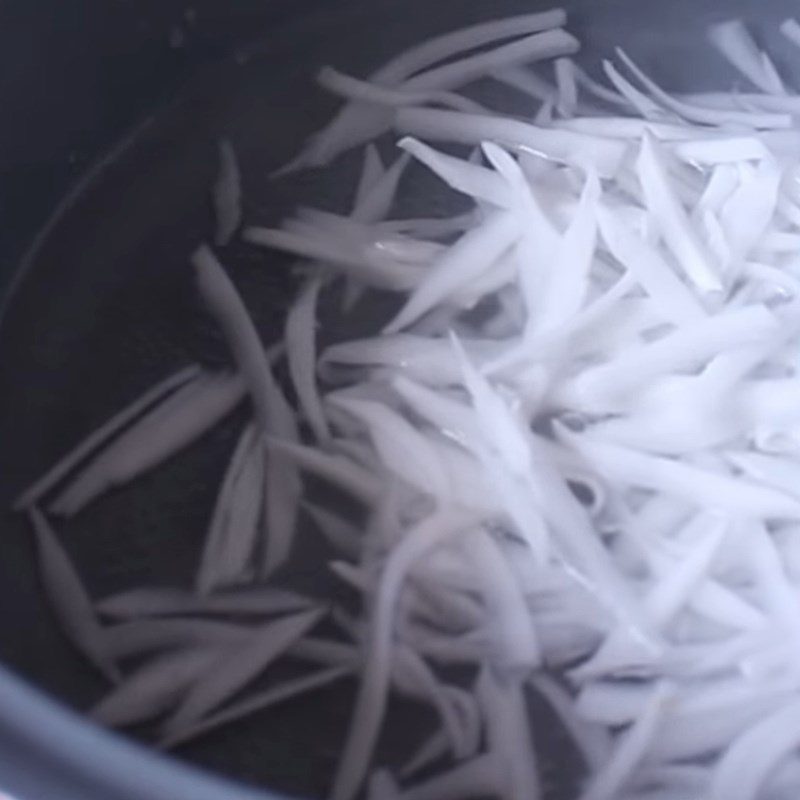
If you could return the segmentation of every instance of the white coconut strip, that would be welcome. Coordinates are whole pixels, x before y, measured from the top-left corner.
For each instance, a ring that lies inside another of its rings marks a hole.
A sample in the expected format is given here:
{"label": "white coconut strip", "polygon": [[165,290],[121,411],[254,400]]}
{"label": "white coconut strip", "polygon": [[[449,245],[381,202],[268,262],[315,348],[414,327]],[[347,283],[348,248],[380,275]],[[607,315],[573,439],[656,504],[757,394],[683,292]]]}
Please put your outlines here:
{"label": "white coconut strip", "polygon": [[157,658],[135,672],[89,711],[90,717],[98,723],[114,727],[124,727],[155,719],[171,709],[203,672],[220,657],[220,649],[207,648],[186,649]]}
{"label": "white coconut strip", "polygon": [[319,664],[323,666],[357,668],[360,658],[359,651],[356,646],[321,638],[307,636],[297,642],[287,651],[287,655],[292,658]]}
{"label": "white coconut strip", "polygon": [[555,328],[574,318],[583,305],[588,293],[590,272],[595,253],[597,232],[597,213],[601,190],[599,179],[591,173],[587,178],[575,215],[557,247],[551,277],[546,285],[544,297],[541,303],[542,317],[537,327],[543,331]]}
{"label": "white coconut strip", "polygon": [[[712,561],[728,530],[728,522],[723,519],[715,519],[713,515],[701,513],[687,525],[697,542],[684,559],[676,563],[670,573],[665,575],[649,588],[642,600],[645,611],[655,630],[664,631],[687,603],[691,595],[709,572]],[[628,631],[618,628],[607,637],[602,646],[592,658],[573,672],[573,676],[595,675],[613,671],[629,666],[652,662],[654,654],[644,649],[639,642],[632,641]]]}
{"label": "white coconut strip", "polygon": [[302,489],[299,471],[296,467],[292,458],[273,446],[269,446],[265,470],[265,488],[264,511],[262,522],[265,538],[265,544],[262,556],[262,571],[265,576],[269,576],[287,561],[291,553],[296,533],[297,520]]}
{"label": "white coconut strip", "polygon": [[[514,328],[514,318],[518,320],[517,329],[521,327],[523,314],[518,312],[519,304],[515,302],[517,298],[515,281],[518,271],[518,267],[512,251],[508,251],[483,273],[451,297],[454,307],[469,310],[474,308],[486,297],[496,296],[504,309],[497,315],[497,322],[511,323]],[[492,335],[484,326],[480,330],[488,337]],[[449,324],[446,329],[453,329],[453,325]],[[501,316],[506,316],[506,320],[500,320]]]}
{"label": "white coconut strip", "polygon": [[661,254],[633,232],[611,209],[600,207],[596,212],[602,238],[612,255],[629,270],[629,274],[633,277],[671,321],[680,324],[701,319],[707,314],[692,292],[674,273]]}
{"label": "white coconut strip", "polygon": [[576,78],[572,59],[561,57],[555,59],[554,66],[555,76],[558,95],[556,106],[559,113],[563,118],[573,116],[576,110],[578,99]]}
{"label": "white coconut strip", "polygon": [[400,262],[414,265],[427,266],[446,250],[446,246],[439,243],[413,239],[407,236],[387,236],[373,242],[370,246],[385,253]]}
{"label": "white coconut strip", "polygon": [[282,393],[273,375],[258,333],[237,291],[221,265],[208,247],[202,245],[191,258],[195,269],[200,293],[225,334],[234,356],[241,370],[253,400],[255,412],[263,433],[287,438],[290,441],[298,441],[298,436],[293,412]]}
{"label": "white coconut strip", "polygon": [[399,477],[422,492],[429,493],[443,501],[451,494],[447,473],[426,438],[401,416],[386,406],[377,403],[349,398],[336,398],[337,404],[362,421],[367,428],[379,458],[385,466]]}
{"label": "white coconut strip", "polygon": [[738,348],[715,357],[699,376],[676,375],[659,379],[643,390],[637,399],[631,399],[629,415],[609,419],[592,426],[592,434],[597,437],[638,449],[669,455],[682,455],[722,445],[747,432],[749,420],[736,399],[737,384],[750,372],[765,360],[770,346],[755,346]]}
{"label": "white coconut strip", "polygon": [[609,480],[661,492],[692,501],[699,506],[728,513],[753,515],[770,519],[797,519],[800,514],[800,503],[785,493],[747,481],[708,471],[680,461],[648,455],[614,445],[601,443],[586,436],[568,435],[564,437],[586,459],[588,464]]}
{"label": "white coconut strip", "polygon": [[[209,248],[202,246],[195,253],[192,258],[201,295],[223,330],[250,391],[256,415],[262,434],[278,437],[291,443],[300,441],[294,414],[273,375],[258,333],[236,289]],[[264,571],[269,574],[288,558],[294,538],[301,486],[299,476],[291,461],[284,459],[272,449],[266,467],[266,493],[264,523],[267,534],[264,556]]]}
{"label": "white coconut strip", "polygon": [[398,142],[399,147],[407,151],[441,178],[452,188],[473,198],[488,202],[498,207],[507,208],[511,206],[512,200],[508,187],[501,177],[493,171],[438,151],[411,137],[405,137]]}
{"label": "white coconut strip", "polygon": [[365,285],[380,288],[407,291],[415,288],[421,278],[419,270],[408,264],[403,264],[380,254],[377,250],[371,252],[366,248],[342,250],[337,244],[332,248],[330,240],[310,239],[307,234],[300,234],[289,231],[252,227],[244,231],[243,238],[250,243],[265,247],[284,251],[319,262],[322,269],[338,269],[362,281]]}
{"label": "white coconut strip", "polygon": [[729,671],[732,665],[743,663],[744,659],[754,653],[762,650],[768,645],[771,634],[768,630],[768,624],[765,616],[758,632],[735,634],[722,641],[713,640],[709,643],[683,644],[673,647],[661,663],[666,675],[674,674],[681,677],[706,678]]}
{"label": "white coconut strip", "polygon": [[[701,712],[711,716],[730,707],[743,706],[771,695],[776,696],[780,693],[785,693],[785,689],[766,687],[736,674],[704,680],[687,682],[674,696],[665,719],[668,724],[683,719],[696,718]],[[616,681],[602,681],[589,684],[582,688],[576,701],[576,710],[587,719],[611,726],[627,725],[638,718],[646,706],[652,690],[651,684]]]}
{"label": "white coconut strip", "polygon": [[[441,438],[433,438],[429,441],[436,451],[438,459],[442,462],[447,472],[454,503],[463,507],[488,516],[496,516],[503,514],[503,506],[496,492],[486,492],[486,476],[479,462],[471,452],[465,451],[462,447],[452,444]],[[539,530],[541,523],[532,523],[534,530]]]}
{"label": "white coconut strip", "polygon": [[659,735],[652,743],[651,755],[654,760],[673,761],[696,759],[717,753],[730,746],[735,739],[754,727],[758,722],[793,700],[793,696],[785,691],[779,694],[762,690],[762,696],[748,701],[732,701],[710,714],[707,710],[697,713],[665,718]]}
{"label": "white coconut strip", "polygon": [[[757,247],[759,252],[766,253],[770,253],[773,257],[777,254],[794,254],[800,251],[800,235],[792,232],[767,230],[758,242]],[[777,275],[784,274],[783,271],[765,264],[761,264],[760,267],[765,267],[771,271],[777,283]],[[792,276],[786,276],[783,280],[797,280]]]}
{"label": "white coconut strip", "polygon": [[365,569],[344,561],[331,561],[328,565],[331,572],[339,578],[346,584],[360,593],[365,593],[369,591],[373,588],[373,581],[369,572]]}
{"label": "white coconut strip", "polygon": [[756,87],[769,94],[782,95],[786,92],[774,66],[765,53],[758,48],[741,19],[731,19],[711,26],[708,31],[708,38],[711,43],[739,72],[750,80]]}
{"label": "white coconut strip", "polygon": [[[681,456],[690,453],[696,453],[727,443],[745,430],[745,420],[726,401],[725,392],[711,393],[698,386],[695,392],[675,392],[674,399],[669,397],[669,391],[664,391],[662,402],[655,402],[645,411],[611,419],[593,426],[592,435],[599,439],[634,449],[661,455]],[[699,397],[698,407],[690,414],[681,414],[679,402]]]}
{"label": "white coconut strip", "polygon": [[484,612],[477,600],[468,593],[456,588],[441,586],[437,583],[428,586],[424,581],[417,580],[416,573],[413,583],[415,593],[413,611],[421,624],[430,623],[433,628],[445,631],[465,631],[480,625],[484,619]]}
{"label": "white coconut strip", "polygon": [[377,82],[394,85],[408,77],[429,67],[461,53],[487,46],[501,40],[518,37],[563,26],[566,21],[566,13],[560,7],[542,12],[530,13],[488,21],[446,33],[418,44],[391,60],[371,77]]}
{"label": "white coconut strip", "polygon": [[673,145],[672,150],[679,158],[688,163],[704,166],[713,166],[718,164],[737,163],[743,161],[759,161],[769,156],[770,152],[761,140],[752,136],[730,136],[726,138],[711,138],[678,142]]}
{"label": "white coconut strip", "polygon": [[781,760],[798,746],[800,739],[797,724],[797,716],[800,711],[800,701],[795,699],[771,715],[753,725],[751,729],[741,735],[726,752],[715,768],[709,794],[711,800],[721,800],[735,797],[742,800],[756,800],[762,785]]}
{"label": "white coconut strip", "polygon": [[448,638],[426,635],[417,627],[409,632],[405,639],[408,644],[427,659],[437,664],[445,666],[451,665],[472,665],[483,660],[487,657],[487,649],[484,638],[480,633],[463,634],[455,638]]}
{"label": "white coconut strip", "polygon": [[731,246],[726,237],[717,213],[707,210],[696,211],[692,216],[692,221],[698,228],[702,237],[705,241],[712,256],[724,271],[729,271],[734,260],[731,250]]}
{"label": "white coconut strip", "polygon": [[475,145],[489,140],[512,148],[535,153],[547,158],[581,167],[592,166],[600,177],[609,178],[614,176],[624,156],[626,144],[618,141],[562,130],[551,130],[509,118],[471,115],[433,109],[403,108],[398,110],[394,125],[398,132],[427,139],[448,141]]}
{"label": "white coconut strip", "polygon": [[533,124],[541,128],[547,128],[552,127],[553,119],[554,101],[549,100],[542,103],[536,114],[532,120]]}
{"label": "white coconut strip", "polygon": [[693,213],[693,217],[702,217],[704,212],[718,213],[737,188],[739,184],[739,171],[734,165],[722,164],[714,167],[710,177],[702,193],[695,206]]}
{"label": "white coconut strip", "polygon": [[657,735],[665,710],[673,695],[673,689],[668,683],[661,683],[654,688],[645,709],[631,727],[620,735],[612,756],[603,769],[592,776],[587,787],[581,794],[581,800],[614,800],[631,780],[636,769],[646,755],[652,741]]}
{"label": "white coconut strip", "polygon": [[481,105],[467,98],[452,92],[432,90],[411,90],[402,85],[395,89],[360,80],[327,66],[321,69],[317,76],[317,82],[331,92],[349,100],[392,107],[406,105],[418,105],[435,104],[467,113],[485,113],[486,111]]}
{"label": "white coconut strip", "polygon": [[391,639],[394,626],[393,620],[397,599],[409,570],[417,560],[432,551],[459,529],[469,522],[469,517],[453,512],[440,511],[424,519],[408,532],[389,556],[382,577],[373,609],[370,630],[370,647],[362,675],[358,697],[343,752],[334,782],[332,796],[336,800],[348,800],[354,796],[363,780],[385,711],[391,662]]}
{"label": "white coconut strip", "polygon": [[[627,516],[626,524],[631,526],[633,538],[645,542],[656,542],[660,544],[677,529],[688,521],[694,512],[690,505],[659,494],[653,494],[640,508],[635,510],[631,516]],[[647,552],[662,552],[661,548],[648,548]]]}
{"label": "white coconut strip", "polygon": [[[718,139],[727,135],[719,132],[686,123],[678,123],[658,122],[637,117],[601,116],[579,116],[571,119],[559,120],[553,124],[557,128],[585,134],[617,139],[639,139],[647,130],[662,142],[670,144]],[[618,181],[622,178],[622,174],[615,176]]]}
{"label": "white coconut strip", "polygon": [[538,628],[539,635],[546,665],[552,669],[561,670],[589,656],[597,647],[601,640],[601,636],[598,632],[578,623],[565,624],[562,620],[551,623],[541,623]]}
{"label": "white coconut strip", "polygon": [[220,374],[216,375],[203,375],[180,388],[163,403],[131,427],[91,461],[52,503],[51,510],[58,515],[72,516],[109,489],[127,483],[189,445],[231,412],[242,400],[245,386],[237,375]]}
{"label": "white coconut strip", "polygon": [[772,84],[773,94],[780,96],[788,94],[784,86],[783,81],[774,63],[767,52],[762,50],[759,54],[759,61],[762,66],[766,82]]}
{"label": "white coconut strip", "polygon": [[[677,764],[652,766],[643,765],[638,778],[633,783],[631,795],[626,795],[626,800],[631,800],[635,797],[644,800],[678,800],[682,797],[701,796],[707,785],[709,777],[709,770],[706,766]],[[636,793],[640,790],[642,794]]]}
{"label": "white coconut strip", "polygon": [[496,80],[542,102],[555,100],[557,92],[556,88],[531,70],[521,66],[509,67],[493,72],[491,77]]}
{"label": "white coconut strip", "polygon": [[491,652],[498,668],[505,675],[524,675],[541,664],[540,647],[534,626],[521,591],[505,556],[491,535],[485,531],[478,531],[464,542],[474,560],[476,579],[481,588],[487,613],[498,622],[489,629]]}
{"label": "white coconut strip", "polygon": [[185,726],[199,720],[245,686],[279,657],[295,642],[303,637],[323,617],[324,611],[314,609],[267,623],[252,632],[251,637],[241,645],[222,654],[199,676],[181,704],[165,726],[164,731],[167,736],[181,730]]}
{"label": "white coconut strip", "polygon": [[251,634],[251,629],[246,626],[219,621],[199,619],[146,619],[127,622],[105,628],[102,633],[103,648],[110,657],[116,660],[137,657],[150,652],[192,647],[200,647],[229,646],[241,643]]}
{"label": "white coconut strip", "polygon": [[531,677],[530,681],[538,693],[542,695],[554,711],[580,752],[586,766],[593,771],[598,771],[607,763],[612,751],[612,741],[610,736],[602,727],[578,718],[576,704],[569,692],[557,681],[546,673],[540,672]]}
{"label": "white coconut strip", "polygon": [[482,145],[486,157],[508,184],[515,202],[511,207],[518,223],[520,236],[516,246],[520,285],[528,314],[526,326],[526,335],[533,335],[541,309],[545,268],[549,269],[558,245],[558,233],[553,224],[542,210],[538,201],[519,164],[501,148],[489,141]]}
{"label": "white coconut strip", "polygon": [[[521,484],[531,504],[536,497],[543,506],[539,510],[533,505],[540,517],[544,518],[553,529],[559,544],[558,549],[570,565],[570,574],[577,584],[589,587],[602,598],[607,608],[644,634],[645,625],[638,611],[628,588],[623,585],[607,552],[597,546],[595,534],[590,534],[591,523],[587,513],[568,487],[564,478],[546,459],[545,451],[537,437],[533,455],[533,474],[526,483]],[[542,501],[544,497],[551,498],[546,502]]]}
{"label": "white coconut strip", "polygon": [[628,102],[644,120],[655,121],[667,120],[674,121],[674,116],[664,109],[647,95],[638,89],[624,77],[620,73],[610,60],[604,59],[602,63],[604,73],[616,89]]}
{"label": "white coconut strip", "polygon": [[293,591],[276,588],[255,586],[236,590],[230,590],[206,596],[201,596],[188,591],[170,587],[143,587],[122,592],[99,601],[95,606],[99,614],[110,618],[123,620],[150,617],[201,614],[205,615],[265,615],[301,611],[315,605],[310,598]]}
{"label": "white coconut strip", "polygon": [[264,500],[265,453],[261,443],[257,442],[248,454],[230,496],[230,510],[214,563],[209,565],[208,577],[202,583],[198,580],[198,591],[205,594],[215,588],[233,585],[242,581],[252,560],[258,539],[259,526]]}
{"label": "white coconut strip", "polygon": [[446,436],[461,444],[467,446],[479,436],[480,429],[474,411],[467,405],[454,398],[429,388],[401,374],[392,379],[392,387],[417,414],[435,426]]}
{"label": "white coconut strip", "polygon": [[756,368],[769,360],[771,354],[769,344],[740,347],[715,357],[706,367],[698,378],[697,383],[711,392],[730,389],[751,375]]}
{"label": "white coconut strip", "polygon": [[525,432],[525,423],[519,416],[514,414],[507,403],[490,383],[473,365],[455,334],[450,334],[455,355],[462,370],[462,381],[470,396],[476,414],[477,422],[485,440],[484,446],[496,452],[513,473],[525,475],[529,472],[531,463],[531,452]]}
{"label": "white coconut strip", "polygon": [[328,164],[341,153],[379,137],[391,123],[392,111],[383,106],[348,103],[342,110],[327,126],[309,137],[306,144],[296,156],[272,172],[270,177],[277,179],[302,169],[320,167]]}
{"label": "white coconut strip", "polygon": [[39,572],[45,595],[64,634],[83,656],[110,681],[119,682],[120,674],[111,657],[104,648],[102,628],[98,621],[91,601],[84,586],[69,557],[60,544],[54,531],[45,517],[37,508],[33,507],[29,509],[29,517],[36,539]]}
{"label": "white coconut strip", "polygon": [[[314,247],[329,246],[332,251],[341,251],[343,261],[358,265],[363,264],[377,271],[408,266],[425,266],[446,248],[437,242],[415,239],[406,235],[385,232],[350,219],[316,211],[310,220],[311,210],[306,210],[304,217],[283,221],[284,232],[294,236],[306,237]],[[324,216],[324,229],[319,223]]]}
{"label": "white coconut strip", "polygon": [[312,279],[306,285],[287,315],[285,330],[286,349],[290,373],[302,410],[312,429],[318,442],[327,442],[330,438],[330,431],[322,407],[315,375],[316,363],[316,312],[321,284],[320,279]]}
{"label": "white coconut strip", "polygon": [[479,217],[478,213],[473,211],[447,218],[411,218],[387,220],[382,224],[386,230],[393,233],[404,234],[425,238],[435,238],[448,236],[464,231],[473,226]]}
{"label": "white coconut strip", "polygon": [[629,100],[619,93],[607,87],[595,80],[584,70],[577,64],[573,62],[573,71],[578,87],[585,90],[588,94],[617,108],[621,108],[627,112],[631,110],[631,105]]}
{"label": "white coconut strip", "polygon": [[457,88],[506,67],[532,63],[538,61],[576,53],[580,47],[578,40],[561,28],[531,34],[508,44],[437,67],[421,73],[409,79],[401,84],[402,91],[411,92],[450,89]]}
{"label": "white coconut strip", "polygon": [[[718,581],[707,576],[696,588],[694,592],[688,599],[688,605],[698,613],[718,623],[735,629],[748,630],[760,630],[767,624],[767,617],[753,605]],[[649,548],[648,563],[660,580],[665,579],[675,568],[675,562],[679,559],[677,555]]]}
{"label": "white coconut strip", "polygon": [[380,476],[373,474],[350,459],[342,456],[332,455],[311,447],[273,440],[268,443],[269,448],[292,460],[302,470],[311,473],[347,492],[367,505],[372,505],[380,494],[381,488]]}
{"label": "white coconut strip", "polygon": [[[436,586],[454,591],[469,593],[474,584],[474,565],[460,541],[447,548],[441,548],[432,554],[424,561],[417,563],[414,568],[412,574],[415,579],[419,576]],[[475,623],[485,619],[482,611]]]}
{"label": "white coconut strip", "polygon": [[751,478],[785,492],[800,499],[800,466],[795,461],[785,457],[750,451],[729,451],[724,454],[727,459]]}
{"label": "white coconut strip", "polygon": [[413,291],[400,311],[384,329],[384,334],[396,333],[414,322],[452,294],[465,282],[476,279],[493,265],[513,243],[518,233],[518,225],[515,217],[503,212],[496,212],[481,226],[463,235],[433,266],[417,288]]}
{"label": "white coconut strip", "polygon": [[504,796],[506,777],[503,773],[502,761],[493,754],[485,754],[456,766],[425,781],[409,787],[390,799],[393,800],[481,800],[479,798]]}
{"label": "white coconut strip", "polygon": [[781,24],[779,30],[788,40],[799,47],[800,47],[800,24],[795,18],[786,18]]}
{"label": "white coconut strip", "polygon": [[779,340],[780,328],[776,318],[763,306],[754,305],[709,317],[701,321],[685,325],[648,344],[634,345],[614,360],[585,370],[562,395],[566,402],[605,398],[624,397],[626,393],[651,381],[660,375],[696,368],[722,352],[748,345],[757,345]]}
{"label": "white coconut strip", "polygon": [[[626,319],[627,315],[620,310],[620,303],[636,286],[636,282],[629,271],[601,296],[591,302],[570,321],[555,331],[545,332],[528,340],[522,338],[512,348],[507,348],[497,357],[488,359],[481,371],[489,377],[502,372],[505,379],[511,382],[519,367],[529,365],[532,353],[537,352],[556,354],[567,348],[571,348],[580,339],[586,339],[590,350],[594,350],[597,342],[601,348],[605,347],[604,337],[613,332],[621,319]],[[614,332],[611,341],[616,341]]]}
{"label": "white coconut strip", "polygon": [[637,169],[648,207],[663,235],[666,243],[675,256],[687,277],[703,292],[714,292],[722,289],[718,266],[698,236],[675,194],[660,146],[651,135],[645,133],[637,163]]}
{"label": "white coconut strip", "polygon": [[159,743],[161,749],[172,749],[212,731],[292,699],[328,686],[352,674],[352,668],[344,666],[337,666],[320,670],[312,674],[289,680],[255,695],[248,697],[198,721],[187,725],[185,728],[166,734]]}
{"label": "white coconut strip", "polygon": [[660,105],[692,122],[721,126],[735,125],[758,129],[779,129],[792,127],[792,117],[788,114],[757,111],[722,110],[697,106],[678,100],[666,92],[635,64],[621,48],[616,48],[617,55]]}
{"label": "white coconut strip", "polygon": [[631,724],[639,717],[646,706],[653,689],[652,683],[635,683],[610,680],[591,681],[580,688],[574,703],[574,710],[581,718],[594,724],[617,727]]}
{"label": "white coconut strip", "polygon": [[[782,113],[797,114],[800,109],[800,97],[793,95],[775,95],[738,91],[734,92],[708,91],[676,93],[673,96],[688,103],[709,108],[715,108],[725,110],[759,110]],[[761,134],[767,143],[777,131],[766,131]]]}
{"label": "white coconut strip", "polygon": [[[412,75],[467,51],[487,46],[499,41],[559,27],[566,22],[564,10],[554,9],[549,11],[515,16],[471,26],[430,39],[400,54],[369,76],[372,82],[383,85],[396,86]],[[327,125],[313,137],[306,148],[284,171],[305,167],[321,166],[345,150],[380,134],[384,128],[387,117],[363,105],[348,105]]]}
{"label": "white coconut strip", "polygon": [[[788,641],[778,646],[766,643],[762,652],[750,653],[742,659],[739,665],[742,674],[752,681],[779,679],[796,668],[796,642],[791,640],[795,637],[788,635]],[[761,583],[765,590],[760,593],[766,596],[772,593],[772,587],[767,587],[764,574],[761,579]],[[772,626],[783,634],[787,633],[784,629],[778,626]],[[770,604],[775,602],[771,599]]]}
{"label": "white coconut strip", "polygon": [[50,469],[18,498],[13,506],[15,510],[22,510],[36,503],[85,459],[106,441],[162,399],[199,376],[201,369],[196,365],[191,365],[176,372],[154,386],[121,411],[117,413],[65,455]]}
{"label": "white coconut strip", "polygon": [[789,197],[785,193],[778,197],[777,210],[779,216],[787,222],[794,226],[800,225],[800,207],[794,199]]}
{"label": "white coconut strip", "polygon": [[632,631],[646,643],[651,643],[649,624],[638,605],[629,586],[625,582],[613,563],[607,550],[600,545],[588,514],[569,489],[565,481],[548,459],[538,437],[531,435],[530,440],[532,452],[533,471],[527,487],[535,495],[541,493],[547,500],[542,507],[542,513],[554,530],[554,537],[558,544],[558,548],[570,566],[570,573],[578,582],[587,586],[618,619],[629,625]]}
{"label": "white coconut strip", "polygon": [[368,143],[364,149],[364,154],[361,171],[358,184],[356,188],[355,196],[353,206],[357,207],[362,203],[366,197],[385,174],[386,170],[378,150],[374,143]]}
{"label": "white coconut strip", "polygon": [[367,800],[396,800],[400,793],[399,786],[389,771],[385,769],[378,769],[371,772],[365,788],[366,792],[365,796]]}
{"label": "white coconut strip", "polygon": [[790,800],[793,796],[794,789],[800,782],[800,764],[795,756],[784,758],[777,766],[774,772],[767,780],[764,785],[765,791],[773,795],[781,800]]}
{"label": "white coconut strip", "polygon": [[730,246],[732,257],[736,260],[746,258],[765,233],[775,214],[782,176],[782,171],[772,159],[764,159],[752,173],[744,175],[738,188],[734,191],[721,210],[720,220],[726,239]]}
{"label": "white coconut strip", "polygon": [[241,176],[236,153],[232,143],[226,139],[222,139],[219,144],[219,171],[214,187],[213,196],[216,219],[216,228],[215,243],[219,246],[223,246],[229,243],[240,226],[243,214],[242,209],[242,199]]}
{"label": "white coconut strip", "polygon": [[394,203],[400,182],[410,161],[410,157],[404,153],[387,169],[381,178],[364,197],[357,202],[351,213],[351,218],[357,222],[372,223],[385,219]]}
{"label": "white coconut strip", "polygon": [[800,380],[794,378],[755,380],[742,386],[743,403],[753,416],[756,428],[767,426],[773,430],[780,430],[784,433],[800,419],[800,407],[797,403],[800,399]]}
{"label": "white coconut strip", "polygon": [[781,631],[786,644],[790,649],[788,654],[791,660],[785,667],[795,675],[800,677],[800,598],[797,594],[797,589],[789,581],[779,553],[772,538],[763,523],[756,522],[746,525],[754,567],[764,604]]}
{"label": "white coconut strip", "polygon": [[245,465],[253,456],[253,448],[257,438],[255,425],[251,423],[244,430],[240,436],[231,458],[218,494],[199,564],[196,585],[200,593],[205,593],[210,590],[219,555],[229,528],[232,509],[232,498],[237,487],[240,483],[242,471]]}
{"label": "white coconut strip", "polygon": [[476,693],[485,721],[488,750],[498,757],[504,787],[503,796],[513,800],[537,800],[543,796],[538,774],[538,760],[528,715],[522,682],[517,679],[503,680],[498,678],[492,670],[483,668],[476,684]]}

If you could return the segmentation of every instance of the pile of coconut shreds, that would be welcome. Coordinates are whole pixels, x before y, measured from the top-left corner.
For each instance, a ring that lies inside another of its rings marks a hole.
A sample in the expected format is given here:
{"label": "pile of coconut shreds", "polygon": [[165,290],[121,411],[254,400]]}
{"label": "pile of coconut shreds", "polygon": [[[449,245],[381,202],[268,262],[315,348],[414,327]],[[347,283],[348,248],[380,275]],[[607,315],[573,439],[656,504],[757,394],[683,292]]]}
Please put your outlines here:
{"label": "pile of coconut shreds", "polygon": [[[525,708],[537,696],[552,708],[583,762],[576,795],[582,800],[796,799],[800,780],[800,134],[800,101],[738,20],[713,26],[708,39],[741,74],[738,91],[670,95],[619,49],[597,83],[570,58],[580,49],[559,9],[480,24],[431,39],[396,57],[364,81],[326,67],[318,81],[346,102],[288,169],[323,166],[351,148],[364,145],[362,173],[349,216],[304,207],[278,229],[244,228],[244,241],[301,257],[302,287],[286,318],[285,342],[266,350],[234,284],[208,245],[192,255],[199,293],[225,336],[238,369],[234,374],[190,366],[159,384],[89,437],[19,499],[36,532],[43,582],[68,636],[115,685],[91,714],[115,727],[157,721],[162,745],[172,746],[333,682],[357,686],[355,706],[331,790],[332,800],[460,800],[471,797],[534,800],[544,795],[536,758],[543,731]],[[253,412],[229,460],[192,588],[137,588],[96,602],[90,599],[41,510],[67,517],[174,454],[230,414],[247,398]],[[280,586],[301,519],[309,518],[336,554],[328,567],[359,600],[360,615],[331,598],[311,598]],[[393,217],[408,161],[419,161],[456,195],[470,199],[470,211],[446,218]],[[376,750],[392,693],[430,705],[436,722],[404,763],[381,763]],[[326,330],[316,331],[319,299],[340,298],[343,315],[388,293],[395,301],[374,336],[324,347]],[[233,147],[224,142],[216,192],[217,245],[225,245],[241,228],[240,173]],[[536,113],[520,118],[491,112],[468,92],[476,81],[500,83]],[[362,513],[345,516],[341,504],[314,504],[303,491],[310,476],[349,496]],[[401,152],[386,165],[373,141],[389,132]],[[278,658],[297,665],[296,678],[267,680]],[[287,363],[292,387],[281,387],[272,369]],[[789,20],[780,30],[800,45],[800,23]]]}

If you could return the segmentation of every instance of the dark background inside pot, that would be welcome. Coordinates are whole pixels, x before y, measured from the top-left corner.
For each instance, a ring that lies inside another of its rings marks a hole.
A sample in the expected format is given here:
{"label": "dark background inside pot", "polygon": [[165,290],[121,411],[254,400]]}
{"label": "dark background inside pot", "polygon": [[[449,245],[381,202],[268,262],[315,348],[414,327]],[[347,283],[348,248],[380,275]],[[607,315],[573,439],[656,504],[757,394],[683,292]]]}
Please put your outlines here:
{"label": "dark background inside pot", "polygon": [[[6,305],[0,328],[0,658],[10,671],[0,673],[0,695],[15,699],[0,705],[0,784],[41,796],[117,798],[198,798],[201,785],[209,798],[235,797],[229,789],[157,761],[61,713],[15,683],[18,674],[78,710],[97,698],[103,684],[65,642],[40,594],[29,533],[23,520],[5,511],[15,493],[85,432],[171,369],[192,360],[225,358],[219,343],[206,329],[193,302],[186,255],[210,230],[209,188],[216,169],[216,143],[222,135],[234,140],[243,165],[247,221],[273,223],[299,199],[327,208],[344,208],[349,200],[358,156],[343,157],[334,171],[271,184],[266,178],[336,106],[312,85],[314,72],[325,62],[362,76],[388,56],[425,36],[484,18],[550,6],[546,3],[391,0],[194,0],[8,0],[0,6],[0,294]],[[233,418],[205,441],[63,527],[64,539],[96,596],[141,583],[189,583],[224,460],[240,421]],[[639,0],[576,0],[564,3],[573,14],[570,27],[588,44],[582,59],[590,69],[619,42],[667,85],[678,89],[728,87],[734,77],[704,43],[704,27],[713,19],[742,14],[772,48],[779,65],[792,59],[790,46],[776,40],[774,27],[794,10],[790,2],[697,2],[644,3]],[[299,795],[320,796],[337,754],[352,693],[340,688],[257,716],[182,749],[177,755],[244,781]],[[292,285],[284,260],[234,245],[226,255],[267,340],[278,335]],[[532,704],[553,796],[566,796],[577,762],[544,709]],[[425,713],[417,707],[398,708],[386,752],[402,751]],[[292,578],[325,587],[323,560],[305,551]],[[64,734],[56,744],[45,734],[48,724]]]}

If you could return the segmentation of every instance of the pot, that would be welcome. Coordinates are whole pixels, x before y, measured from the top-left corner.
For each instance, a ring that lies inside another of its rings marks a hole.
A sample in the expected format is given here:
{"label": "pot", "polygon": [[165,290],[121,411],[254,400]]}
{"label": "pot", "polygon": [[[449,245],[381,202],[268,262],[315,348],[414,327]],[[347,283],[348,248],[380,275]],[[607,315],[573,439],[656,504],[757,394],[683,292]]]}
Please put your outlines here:
{"label": "pot", "polygon": [[[240,800],[323,795],[346,724],[349,698],[318,696],[207,738],[171,757],[96,726],[79,713],[98,697],[104,686],[65,641],[40,593],[31,534],[24,519],[8,511],[14,495],[68,447],[133,396],[190,358],[225,359],[221,346],[204,327],[188,296],[187,255],[210,229],[209,187],[215,175],[217,142],[222,135],[235,141],[245,175],[246,214],[252,222],[274,222],[304,196],[335,209],[358,164],[354,156],[344,157],[327,177],[312,172],[288,183],[266,179],[337,106],[313,86],[314,71],[327,62],[355,75],[364,75],[388,57],[429,35],[485,18],[550,7],[538,0],[435,0],[191,0],[72,0],[8,0],[0,21],[0,151],[2,227],[0,241],[0,525],[0,787],[24,800]],[[64,541],[96,597],[142,582],[184,583],[190,577],[201,528],[210,508],[222,458],[235,434],[234,423],[215,432],[212,443],[104,502],[96,511],[63,527]],[[789,45],[777,41],[777,24],[795,10],[789,1],[683,0],[652,4],[634,0],[565,0],[572,30],[586,43],[581,62],[596,73],[600,57],[621,42],[636,60],[676,91],[728,86],[734,77],[703,40],[706,25],[723,17],[743,16],[780,60]],[[231,253],[237,267],[256,290],[256,312],[266,340],[278,335],[292,283],[281,259],[266,260],[244,248]],[[564,787],[577,772],[575,756],[555,737],[547,755]],[[318,583],[323,577],[310,568],[300,579]]]}

